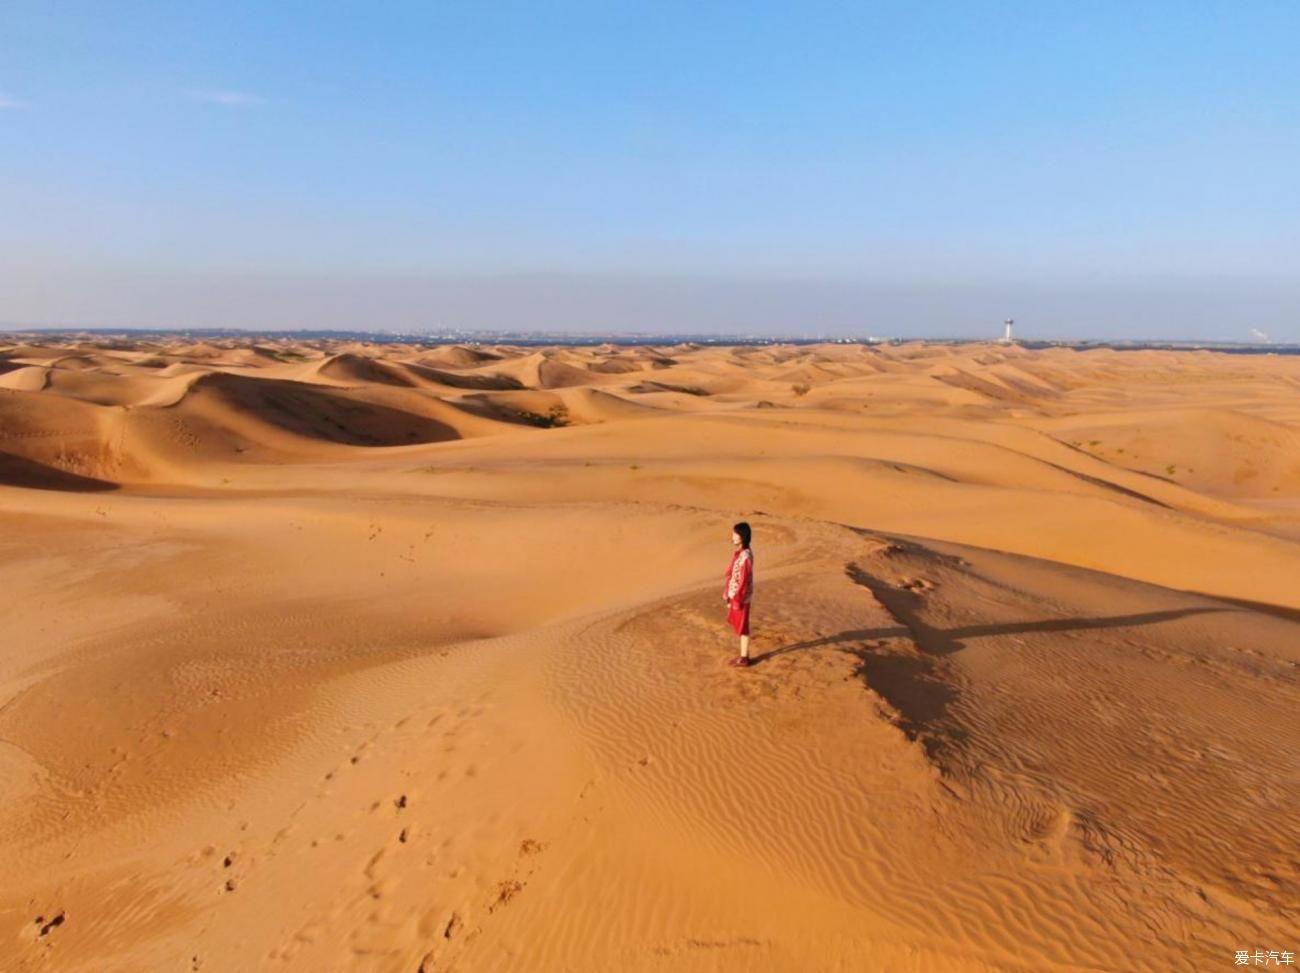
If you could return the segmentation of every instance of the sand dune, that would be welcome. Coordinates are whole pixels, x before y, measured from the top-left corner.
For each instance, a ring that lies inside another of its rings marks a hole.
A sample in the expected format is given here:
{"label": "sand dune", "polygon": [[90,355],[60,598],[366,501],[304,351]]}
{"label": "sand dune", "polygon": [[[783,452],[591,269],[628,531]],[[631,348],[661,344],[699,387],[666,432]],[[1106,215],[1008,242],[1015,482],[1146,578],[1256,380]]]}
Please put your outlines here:
{"label": "sand dune", "polygon": [[[1113,464],[1182,483],[1202,493],[1225,497],[1294,496],[1300,492],[1300,436],[1295,429],[1277,421],[1227,408],[1217,409],[1192,407],[1129,412],[1119,415],[1076,417],[1058,421],[1051,427],[1054,434]],[[1208,457],[1211,461],[1195,466],[1195,457]]]}
{"label": "sand dune", "polygon": [[485,363],[495,361],[503,356],[486,348],[459,346],[448,346],[423,354],[418,363],[432,367],[441,368],[457,367],[462,368],[476,367]]}
{"label": "sand dune", "polygon": [[308,375],[334,381],[347,385],[363,385],[372,384],[395,385],[401,387],[413,387],[418,384],[404,367],[398,364],[354,354],[332,355],[323,361],[311,364],[306,371]]}
{"label": "sand dune", "polygon": [[15,366],[7,370],[0,371],[0,388],[21,391],[42,391],[49,383],[49,369],[43,366],[35,365]]}
{"label": "sand dune", "polygon": [[593,384],[603,378],[571,360],[566,360],[552,352],[542,351],[498,362],[495,369],[499,374],[513,377],[524,387],[544,389],[554,389]]}
{"label": "sand dune", "polygon": [[[21,971],[844,970],[1202,970],[1232,967],[1236,949],[1295,949],[1300,887],[1300,723],[1300,358],[953,345],[550,348],[111,340],[0,345],[0,591],[6,592],[0,672],[0,969]],[[731,522],[753,523],[758,574],[753,668],[736,672],[718,598]]]}

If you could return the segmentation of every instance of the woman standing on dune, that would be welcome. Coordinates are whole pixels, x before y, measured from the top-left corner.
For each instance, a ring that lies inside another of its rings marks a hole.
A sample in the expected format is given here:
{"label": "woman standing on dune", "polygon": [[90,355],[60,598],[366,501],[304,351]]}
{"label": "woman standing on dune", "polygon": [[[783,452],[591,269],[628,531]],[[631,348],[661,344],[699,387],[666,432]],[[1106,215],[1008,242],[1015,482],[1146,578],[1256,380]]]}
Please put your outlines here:
{"label": "woman standing on dune", "polygon": [[748,667],[751,662],[749,655],[750,630],[749,626],[750,604],[753,588],[753,555],[750,545],[752,533],[749,523],[741,522],[734,525],[732,531],[733,555],[725,577],[724,601],[728,606],[727,620],[736,634],[740,636],[740,654],[729,661],[728,665],[736,667]]}

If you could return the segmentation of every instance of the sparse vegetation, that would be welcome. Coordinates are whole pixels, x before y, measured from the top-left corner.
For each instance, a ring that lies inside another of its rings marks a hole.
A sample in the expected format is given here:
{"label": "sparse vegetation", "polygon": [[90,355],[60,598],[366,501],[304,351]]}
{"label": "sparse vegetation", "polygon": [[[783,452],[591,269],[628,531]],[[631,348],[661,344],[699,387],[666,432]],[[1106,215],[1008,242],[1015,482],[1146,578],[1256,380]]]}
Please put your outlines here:
{"label": "sparse vegetation", "polygon": [[526,410],[511,410],[512,417],[519,421],[542,428],[549,428],[566,426],[570,424],[570,416],[567,408],[562,404],[553,405],[546,413],[538,413]]}
{"label": "sparse vegetation", "polygon": [[795,395],[801,397],[807,394],[811,389],[811,385],[807,383],[800,383],[792,385],[792,390]]}

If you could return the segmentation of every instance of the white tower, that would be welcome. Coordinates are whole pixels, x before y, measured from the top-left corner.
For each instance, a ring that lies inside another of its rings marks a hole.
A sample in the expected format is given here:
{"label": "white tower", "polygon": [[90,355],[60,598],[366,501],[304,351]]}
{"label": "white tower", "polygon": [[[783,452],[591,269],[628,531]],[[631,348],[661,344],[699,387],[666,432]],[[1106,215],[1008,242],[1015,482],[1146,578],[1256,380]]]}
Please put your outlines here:
{"label": "white tower", "polygon": [[1013,319],[1006,319],[1004,322],[1004,334],[1002,339],[1002,343],[1012,343],[1013,339]]}

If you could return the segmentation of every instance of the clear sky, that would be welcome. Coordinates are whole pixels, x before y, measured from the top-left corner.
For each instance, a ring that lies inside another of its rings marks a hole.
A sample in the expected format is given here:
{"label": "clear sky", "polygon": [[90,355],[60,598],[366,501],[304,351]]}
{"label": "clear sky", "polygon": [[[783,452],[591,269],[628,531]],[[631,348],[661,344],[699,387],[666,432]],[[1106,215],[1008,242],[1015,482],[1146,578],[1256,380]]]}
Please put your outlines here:
{"label": "clear sky", "polygon": [[1300,340],[1300,1],[1252,0],[823,3],[593,2],[97,2],[6,0],[0,4],[0,321],[23,325],[438,328],[442,326],[924,335],[991,335],[1011,315],[1025,335],[1244,337],[1255,327],[1278,340]]}

